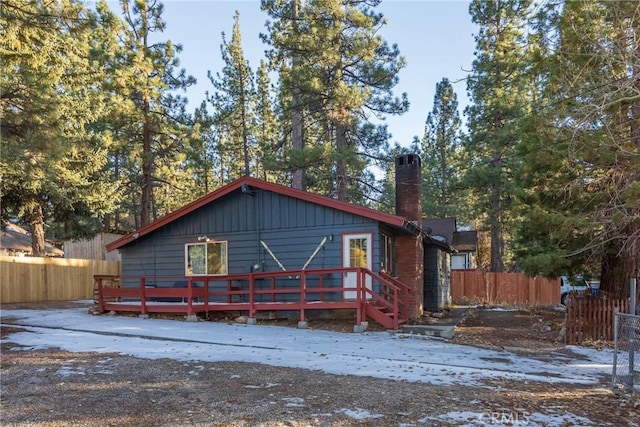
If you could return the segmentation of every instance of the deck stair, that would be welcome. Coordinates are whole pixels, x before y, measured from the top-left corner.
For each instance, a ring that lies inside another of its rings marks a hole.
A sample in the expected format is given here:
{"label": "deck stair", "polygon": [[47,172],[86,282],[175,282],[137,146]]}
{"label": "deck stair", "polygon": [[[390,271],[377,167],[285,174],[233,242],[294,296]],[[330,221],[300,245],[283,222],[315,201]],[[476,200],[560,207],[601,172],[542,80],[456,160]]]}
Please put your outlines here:
{"label": "deck stair", "polygon": [[383,273],[377,274],[367,270],[366,274],[371,275],[379,284],[379,293],[371,292],[368,296],[365,308],[365,315],[371,318],[386,328],[396,330],[398,329],[400,325],[408,321],[408,305],[409,287],[395,278],[387,274]]}

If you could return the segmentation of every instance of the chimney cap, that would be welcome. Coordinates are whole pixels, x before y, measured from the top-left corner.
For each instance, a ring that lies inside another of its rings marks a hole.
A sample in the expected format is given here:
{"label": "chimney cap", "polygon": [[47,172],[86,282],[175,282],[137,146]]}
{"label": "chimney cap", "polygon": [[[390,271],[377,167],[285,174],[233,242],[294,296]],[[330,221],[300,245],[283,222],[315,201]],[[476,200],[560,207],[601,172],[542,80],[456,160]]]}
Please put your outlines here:
{"label": "chimney cap", "polygon": [[396,157],[396,165],[400,166],[405,165],[412,165],[417,164],[418,167],[422,166],[421,165],[421,159],[419,155],[415,153],[406,153],[408,154],[403,154]]}

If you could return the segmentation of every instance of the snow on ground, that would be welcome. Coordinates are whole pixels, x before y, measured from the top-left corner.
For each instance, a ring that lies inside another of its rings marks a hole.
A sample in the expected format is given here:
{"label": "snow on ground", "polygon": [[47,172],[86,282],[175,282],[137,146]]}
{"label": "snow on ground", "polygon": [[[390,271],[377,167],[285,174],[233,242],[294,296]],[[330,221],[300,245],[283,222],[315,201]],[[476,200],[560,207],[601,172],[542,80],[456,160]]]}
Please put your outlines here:
{"label": "snow on ground", "polygon": [[437,385],[462,384],[472,386],[484,386],[481,380],[501,378],[555,383],[598,384],[601,374],[611,374],[613,355],[611,350],[599,350],[569,347],[581,357],[571,358],[565,354],[553,353],[551,361],[541,361],[516,355],[508,351],[496,351],[449,343],[440,339],[413,339],[387,332],[343,333],[270,326],[254,326],[208,322],[189,322],[170,320],[88,314],[86,307],[54,310],[2,310],[1,318],[13,318],[26,331],[10,334],[5,340],[31,349],[56,348],[74,352],[114,352],[149,359],[169,358],[178,360],[210,362],[225,361],[237,361],[316,370],[334,374],[347,374],[430,383]]}
{"label": "snow on ground", "polygon": [[580,426],[595,426],[597,424],[586,418],[578,416],[572,413],[568,412],[551,416],[538,413],[529,413],[525,411],[519,412],[497,412],[493,413],[485,412],[484,413],[469,411],[453,411],[435,416],[427,416],[417,421],[420,423],[431,423],[435,422],[442,423],[452,422],[463,423],[468,426],[507,425],[515,426],[522,425],[526,426],[543,425],[547,427]]}

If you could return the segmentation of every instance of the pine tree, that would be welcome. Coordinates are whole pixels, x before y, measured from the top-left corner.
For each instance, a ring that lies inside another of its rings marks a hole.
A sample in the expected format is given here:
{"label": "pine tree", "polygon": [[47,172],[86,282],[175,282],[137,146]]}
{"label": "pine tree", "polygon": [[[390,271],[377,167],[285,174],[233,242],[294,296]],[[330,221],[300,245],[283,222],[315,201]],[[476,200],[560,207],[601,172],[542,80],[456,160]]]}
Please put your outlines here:
{"label": "pine tree", "polygon": [[203,101],[200,106],[195,110],[193,121],[194,122],[193,131],[188,140],[188,160],[194,172],[194,179],[196,186],[195,196],[201,196],[210,192],[224,184],[219,173],[220,169],[220,163],[217,140],[215,132],[214,119],[207,109],[207,102]]}
{"label": "pine tree", "polygon": [[257,176],[265,180],[276,182],[286,182],[286,175],[278,172],[277,167],[278,159],[282,158],[282,149],[281,138],[277,116],[276,104],[273,98],[273,89],[269,75],[268,64],[262,59],[256,74],[256,80],[255,133],[257,141]]}
{"label": "pine tree", "polygon": [[195,83],[195,79],[187,75],[184,69],[179,69],[178,55],[183,48],[170,42],[157,40],[166,26],[162,19],[163,5],[157,1],[137,0],[120,0],[124,24],[120,31],[121,50],[113,65],[117,72],[118,89],[123,99],[118,114],[121,161],[130,204],[136,227],[143,226],[189,201],[192,196],[187,183],[191,181],[190,172],[182,168],[183,162],[184,143],[190,131],[191,119],[186,112],[186,99],[176,94]]}
{"label": "pine tree", "polygon": [[105,111],[106,99],[102,95],[103,65],[100,61],[99,46],[94,37],[100,32],[94,15],[80,2],[73,0],[53,2],[7,0],[3,2],[0,12],[0,27],[4,30],[0,44],[0,102],[2,118],[1,134],[2,138],[0,165],[1,174],[2,219],[18,217],[30,225],[32,236],[32,254],[39,257],[45,254],[45,232],[57,231],[57,237],[77,238],[91,235],[101,228],[97,218],[109,208],[118,195],[103,171],[106,160],[106,140],[90,126]]}
{"label": "pine tree", "polygon": [[[227,41],[224,33],[222,33],[223,42],[221,46],[221,52],[224,63],[222,74],[218,73],[214,76],[210,71],[208,76],[216,90],[209,100],[215,107],[214,120],[216,127],[224,136],[224,155],[227,159],[227,164],[231,167],[229,179],[234,179],[242,175],[250,175],[252,170],[258,170],[255,161],[255,138],[253,134],[254,120],[253,111],[255,99],[254,77],[248,62],[244,57],[240,29],[239,14],[236,10],[231,40]],[[252,167],[250,159],[254,159]]]}
{"label": "pine tree", "polygon": [[423,214],[427,217],[435,217],[446,218],[460,212],[455,199],[458,190],[456,186],[460,178],[460,164],[459,157],[461,132],[460,128],[461,122],[458,110],[457,96],[451,84],[447,78],[443,78],[436,86],[433,108],[427,117],[425,131],[422,141],[422,168],[423,172],[422,197]]}
{"label": "pine tree", "polygon": [[520,138],[519,120],[526,110],[527,101],[525,68],[528,63],[528,53],[525,48],[530,0],[504,0],[489,2],[474,0],[470,6],[472,21],[480,26],[476,38],[476,58],[473,63],[473,71],[468,80],[468,90],[474,103],[467,108],[469,135],[464,144],[466,162],[469,168],[466,175],[466,184],[475,190],[476,215],[485,217],[491,240],[491,270],[497,272],[505,270],[506,248],[510,247],[509,241],[514,221],[512,199],[515,192],[513,174],[518,166],[518,160],[514,154]]}
{"label": "pine tree", "polygon": [[[359,132],[367,128],[366,123],[371,114],[382,117],[388,114],[401,114],[409,107],[405,96],[397,99],[392,91],[398,80],[398,73],[405,63],[396,46],[390,46],[377,34],[385,23],[383,16],[373,10],[380,1],[312,0],[304,3],[263,0],[262,6],[275,21],[268,23],[269,34],[263,38],[272,46],[269,56],[272,66],[279,71],[282,89],[289,94],[288,116],[294,124],[297,112],[302,107],[304,122],[303,148],[297,147],[289,153],[293,171],[310,166],[318,165],[320,161],[330,162],[331,178],[325,191],[342,200],[356,199],[363,194],[357,183],[362,182],[369,161],[363,153]],[[324,181],[328,175],[322,174],[315,177]]]}
{"label": "pine tree", "polygon": [[[640,275],[640,227],[637,221],[640,203],[639,179],[640,139],[640,67],[640,7],[637,2],[599,2],[577,1],[564,4],[557,30],[559,42],[555,49],[552,73],[548,86],[548,103],[539,118],[539,127],[548,140],[548,148],[543,155],[537,155],[526,176],[530,184],[528,195],[534,202],[535,216],[529,215],[524,235],[533,237],[530,242],[539,250],[525,252],[526,266],[532,271],[543,269],[547,261],[556,273],[561,267],[585,269],[581,273],[599,274],[593,267],[601,266],[601,288],[621,297],[628,294],[628,279]],[[532,233],[536,225],[551,222],[557,229],[548,235]],[[543,167],[551,179],[543,183]],[[547,131],[551,125],[555,131]]]}

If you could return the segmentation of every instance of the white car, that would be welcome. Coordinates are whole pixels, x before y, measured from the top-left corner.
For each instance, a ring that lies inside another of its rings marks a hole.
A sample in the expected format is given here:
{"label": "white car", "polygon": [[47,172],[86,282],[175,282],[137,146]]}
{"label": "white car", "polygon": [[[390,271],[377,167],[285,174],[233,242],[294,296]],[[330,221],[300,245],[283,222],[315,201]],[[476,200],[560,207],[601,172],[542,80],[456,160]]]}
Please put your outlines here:
{"label": "white car", "polygon": [[589,282],[585,280],[583,276],[577,276],[573,277],[564,275],[560,277],[561,304],[565,305],[566,299],[569,292],[574,291],[590,291],[594,297],[599,289],[600,285],[600,281],[593,281]]}

